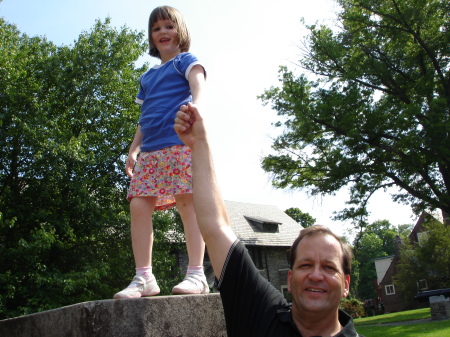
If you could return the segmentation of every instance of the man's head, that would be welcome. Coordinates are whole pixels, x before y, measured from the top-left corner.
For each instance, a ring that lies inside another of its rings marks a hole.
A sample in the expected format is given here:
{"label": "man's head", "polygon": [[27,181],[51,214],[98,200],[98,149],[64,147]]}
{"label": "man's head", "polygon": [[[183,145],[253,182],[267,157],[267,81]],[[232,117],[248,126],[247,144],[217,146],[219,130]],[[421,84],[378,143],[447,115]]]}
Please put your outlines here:
{"label": "man's head", "polygon": [[316,225],[303,230],[295,241],[291,249],[291,268],[288,273],[288,289],[291,293],[293,298],[293,313],[302,315],[308,318],[307,314],[314,315],[321,315],[327,317],[337,317],[337,311],[341,298],[347,296],[349,292],[351,264],[351,249],[326,227]]}
{"label": "man's head", "polygon": [[301,240],[305,239],[304,238],[316,235],[325,235],[327,234],[333,236],[340,244],[342,251],[342,267],[345,274],[350,275],[351,273],[352,255],[351,248],[344,242],[326,226],[318,225],[314,225],[301,230],[299,235],[293,243],[291,247],[290,254],[290,269],[292,269],[297,253],[297,248]]}

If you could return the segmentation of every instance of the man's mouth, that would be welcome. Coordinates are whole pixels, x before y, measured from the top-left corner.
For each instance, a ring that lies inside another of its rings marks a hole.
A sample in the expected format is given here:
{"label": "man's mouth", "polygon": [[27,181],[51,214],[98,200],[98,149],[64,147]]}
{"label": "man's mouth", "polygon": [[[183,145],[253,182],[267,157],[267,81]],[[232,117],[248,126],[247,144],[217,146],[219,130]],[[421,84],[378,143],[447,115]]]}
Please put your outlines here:
{"label": "man's mouth", "polygon": [[306,290],[308,291],[320,293],[325,293],[325,291],[320,289],[307,288]]}

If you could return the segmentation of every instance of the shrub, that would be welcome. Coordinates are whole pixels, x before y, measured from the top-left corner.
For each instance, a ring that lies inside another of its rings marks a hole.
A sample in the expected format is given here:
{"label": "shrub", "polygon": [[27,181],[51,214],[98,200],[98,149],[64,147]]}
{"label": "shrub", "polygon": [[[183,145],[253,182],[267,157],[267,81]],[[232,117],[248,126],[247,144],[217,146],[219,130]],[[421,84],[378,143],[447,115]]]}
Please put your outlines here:
{"label": "shrub", "polygon": [[358,318],[364,317],[365,315],[364,307],[362,302],[355,298],[351,299],[343,298],[340,304],[340,308],[351,316],[353,319]]}

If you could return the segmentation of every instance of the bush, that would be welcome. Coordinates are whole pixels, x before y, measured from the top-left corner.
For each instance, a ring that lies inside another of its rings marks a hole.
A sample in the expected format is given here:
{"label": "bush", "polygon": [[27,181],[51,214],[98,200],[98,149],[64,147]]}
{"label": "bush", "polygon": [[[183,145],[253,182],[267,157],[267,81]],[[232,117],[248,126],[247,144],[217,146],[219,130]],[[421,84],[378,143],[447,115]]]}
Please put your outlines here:
{"label": "bush", "polygon": [[362,302],[355,298],[351,299],[344,298],[341,302],[340,304],[340,308],[351,316],[353,319],[358,318],[364,317],[365,315],[364,307]]}

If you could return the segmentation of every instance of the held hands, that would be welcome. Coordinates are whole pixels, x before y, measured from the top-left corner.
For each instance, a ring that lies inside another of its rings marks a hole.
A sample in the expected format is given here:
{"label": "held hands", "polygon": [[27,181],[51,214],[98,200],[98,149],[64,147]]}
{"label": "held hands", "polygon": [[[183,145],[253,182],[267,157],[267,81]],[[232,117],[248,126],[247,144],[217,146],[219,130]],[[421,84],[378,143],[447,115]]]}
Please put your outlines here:
{"label": "held hands", "polygon": [[204,125],[203,120],[198,111],[198,108],[194,105],[188,102],[188,105],[184,105],[180,107],[180,111],[178,111],[175,119],[175,123],[174,128],[176,132],[185,145],[191,148],[199,141],[206,140],[206,131]]}

